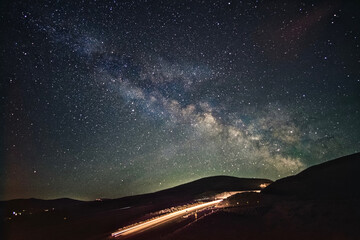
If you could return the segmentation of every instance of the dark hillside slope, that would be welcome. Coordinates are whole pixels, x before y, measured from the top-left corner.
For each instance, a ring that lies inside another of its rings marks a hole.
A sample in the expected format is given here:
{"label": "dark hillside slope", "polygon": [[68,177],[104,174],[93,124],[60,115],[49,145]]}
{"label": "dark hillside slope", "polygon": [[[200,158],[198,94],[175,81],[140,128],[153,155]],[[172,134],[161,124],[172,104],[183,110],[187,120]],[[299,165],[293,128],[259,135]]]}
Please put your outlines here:
{"label": "dark hillside slope", "polygon": [[155,194],[175,194],[179,193],[184,194],[199,194],[212,191],[217,192],[231,191],[252,190],[256,190],[261,189],[260,185],[264,183],[269,184],[273,182],[267,179],[249,178],[240,178],[228,176],[215,176],[211,177],[208,177],[197,180],[168,189],[160,191]]}
{"label": "dark hillside slope", "polygon": [[273,181],[267,179],[247,178],[240,178],[228,176],[213,176],[200,179],[171,188],[152,193],[133,196],[126,197],[117,199],[107,200],[96,204],[113,208],[113,207],[128,206],[134,206],[140,204],[154,204],[168,206],[179,204],[200,198],[206,196],[212,196],[217,193],[229,191],[256,190],[260,190],[260,184],[268,184]]}
{"label": "dark hillside slope", "polygon": [[34,208],[61,208],[77,205],[83,202],[81,201],[68,198],[64,198],[49,200],[45,200],[33,198],[28,198],[30,199],[17,199],[6,201],[0,201],[0,206],[6,205],[8,207],[15,208],[13,209]]}
{"label": "dark hillside slope", "polygon": [[[37,239],[69,240],[88,239],[108,239],[111,233],[120,227],[132,224],[154,216],[150,214],[167,208],[192,203],[200,198],[207,197],[210,199],[217,193],[229,191],[253,190],[260,189],[260,184],[272,182],[270,180],[241,178],[222,176],[217,176],[201,179],[172,188],[153,193],[125,197],[117,199],[105,199],[98,201],[83,202],[68,199],[50,200],[27,199],[6,201],[1,203],[0,206],[6,213],[2,218],[4,229],[0,229],[0,239]],[[11,211],[24,211],[21,215],[13,216]],[[158,236],[156,236],[150,239],[158,239]],[[28,214],[31,210],[32,214]]]}
{"label": "dark hillside slope", "polygon": [[346,156],[310,167],[296,175],[284,178],[276,181],[263,190],[262,193],[269,194],[285,195],[296,196],[303,199],[320,198],[331,198],[335,199],[346,198],[356,198],[360,197],[360,191],[358,190],[358,186],[360,170],[360,152],[352,155]]}
{"label": "dark hillside slope", "polygon": [[268,184],[272,182],[272,180],[251,178],[241,178],[226,176],[214,176],[200,179],[171,188],[152,193],[138,195],[119,198],[117,199],[105,199],[102,201],[91,201],[87,202],[64,198],[63,199],[45,200],[30,198],[32,199],[18,199],[6,201],[0,201],[0,212],[6,216],[11,215],[13,211],[19,212],[23,210],[34,212],[55,208],[57,210],[70,210],[74,213],[86,211],[100,211],[110,209],[125,207],[131,207],[145,205],[157,205],[166,207],[194,200],[197,198],[202,196],[213,195],[217,193],[228,191],[255,190],[260,189],[260,184],[264,183]]}

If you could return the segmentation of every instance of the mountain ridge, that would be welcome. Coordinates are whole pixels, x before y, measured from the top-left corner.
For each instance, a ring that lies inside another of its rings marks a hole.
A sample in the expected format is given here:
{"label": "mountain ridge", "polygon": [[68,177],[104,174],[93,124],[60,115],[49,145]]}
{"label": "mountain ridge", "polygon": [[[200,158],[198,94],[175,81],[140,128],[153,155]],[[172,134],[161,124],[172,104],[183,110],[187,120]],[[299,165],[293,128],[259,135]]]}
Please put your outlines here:
{"label": "mountain ridge", "polygon": [[297,174],[277,180],[261,191],[265,194],[271,194],[295,196],[303,198],[327,198],[356,197],[360,197],[360,192],[355,190],[357,189],[358,175],[360,171],[360,153],[355,153],[312,166]]}

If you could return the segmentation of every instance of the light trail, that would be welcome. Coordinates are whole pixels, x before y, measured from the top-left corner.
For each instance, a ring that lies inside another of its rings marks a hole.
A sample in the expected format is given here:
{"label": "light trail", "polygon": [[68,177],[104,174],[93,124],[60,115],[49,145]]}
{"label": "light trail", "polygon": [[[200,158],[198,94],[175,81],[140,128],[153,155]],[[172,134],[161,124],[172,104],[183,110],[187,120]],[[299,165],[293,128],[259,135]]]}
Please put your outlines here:
{"label": "light trail", "polygon": [[217,200],[205,203],[195,206],[191,207],[171,213],[165,215],[155,219],[139,224],[129,228],[117,231],[111,234],[112,237],[117,237],[121,235],[123,236],[126,235],[149,228],[150,228],[158,224],[171,219],[196,210],[220,203],[224,199],[219,199],[221,200]]}
{"label": "light trail", "polygon": [[140,223],[128,228],[122,229],[112,233],[111,236],[114,237],[124,236],[130,234],[150,228],[155,226],[161,223],[171,220],[175,218],[193,211],[214,205],[235,194],[240,193],[251,192],[255,192],[259,193],[261,191],[259,190],[248,190],[244,191],[240,191],[224,192],[223,194],[219,194],[217,198],[219,199],[217,200],[201,204],[181,210],[171,213],[162,216],[155,219]]}

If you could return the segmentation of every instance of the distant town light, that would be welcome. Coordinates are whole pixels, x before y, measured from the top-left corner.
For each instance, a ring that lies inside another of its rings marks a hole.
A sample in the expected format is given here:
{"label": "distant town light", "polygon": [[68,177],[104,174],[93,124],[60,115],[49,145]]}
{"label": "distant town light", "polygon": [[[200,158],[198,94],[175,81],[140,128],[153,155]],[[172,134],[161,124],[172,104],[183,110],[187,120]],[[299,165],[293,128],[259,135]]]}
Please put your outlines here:
{"label": "distant town light", "polygon": [[264,188],[268,186],[270,184],[268,183],[262,183],[261,185],[260,183],[260,188]]}

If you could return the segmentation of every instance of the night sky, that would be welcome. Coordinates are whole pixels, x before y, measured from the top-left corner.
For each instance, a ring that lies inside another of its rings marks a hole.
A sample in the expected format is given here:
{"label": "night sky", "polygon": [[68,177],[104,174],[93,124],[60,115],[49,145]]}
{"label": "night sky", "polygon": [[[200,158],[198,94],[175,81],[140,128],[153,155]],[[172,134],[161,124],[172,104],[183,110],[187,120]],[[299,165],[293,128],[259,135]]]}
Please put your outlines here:
{"label": "night sky", "polygon": [[66,197],[87,200],[98,198],[113,198],[159,190],[207,176],[222,175],[269,178],[273,180],[296,173],[312,165],[360,151],[360,3],[356,1],[152,1],[8,1],[1,1],[0,17],[1,27],[0,87],[1,131],[0,157],[1,199],[26,198],[32,197],[48,199]]}

